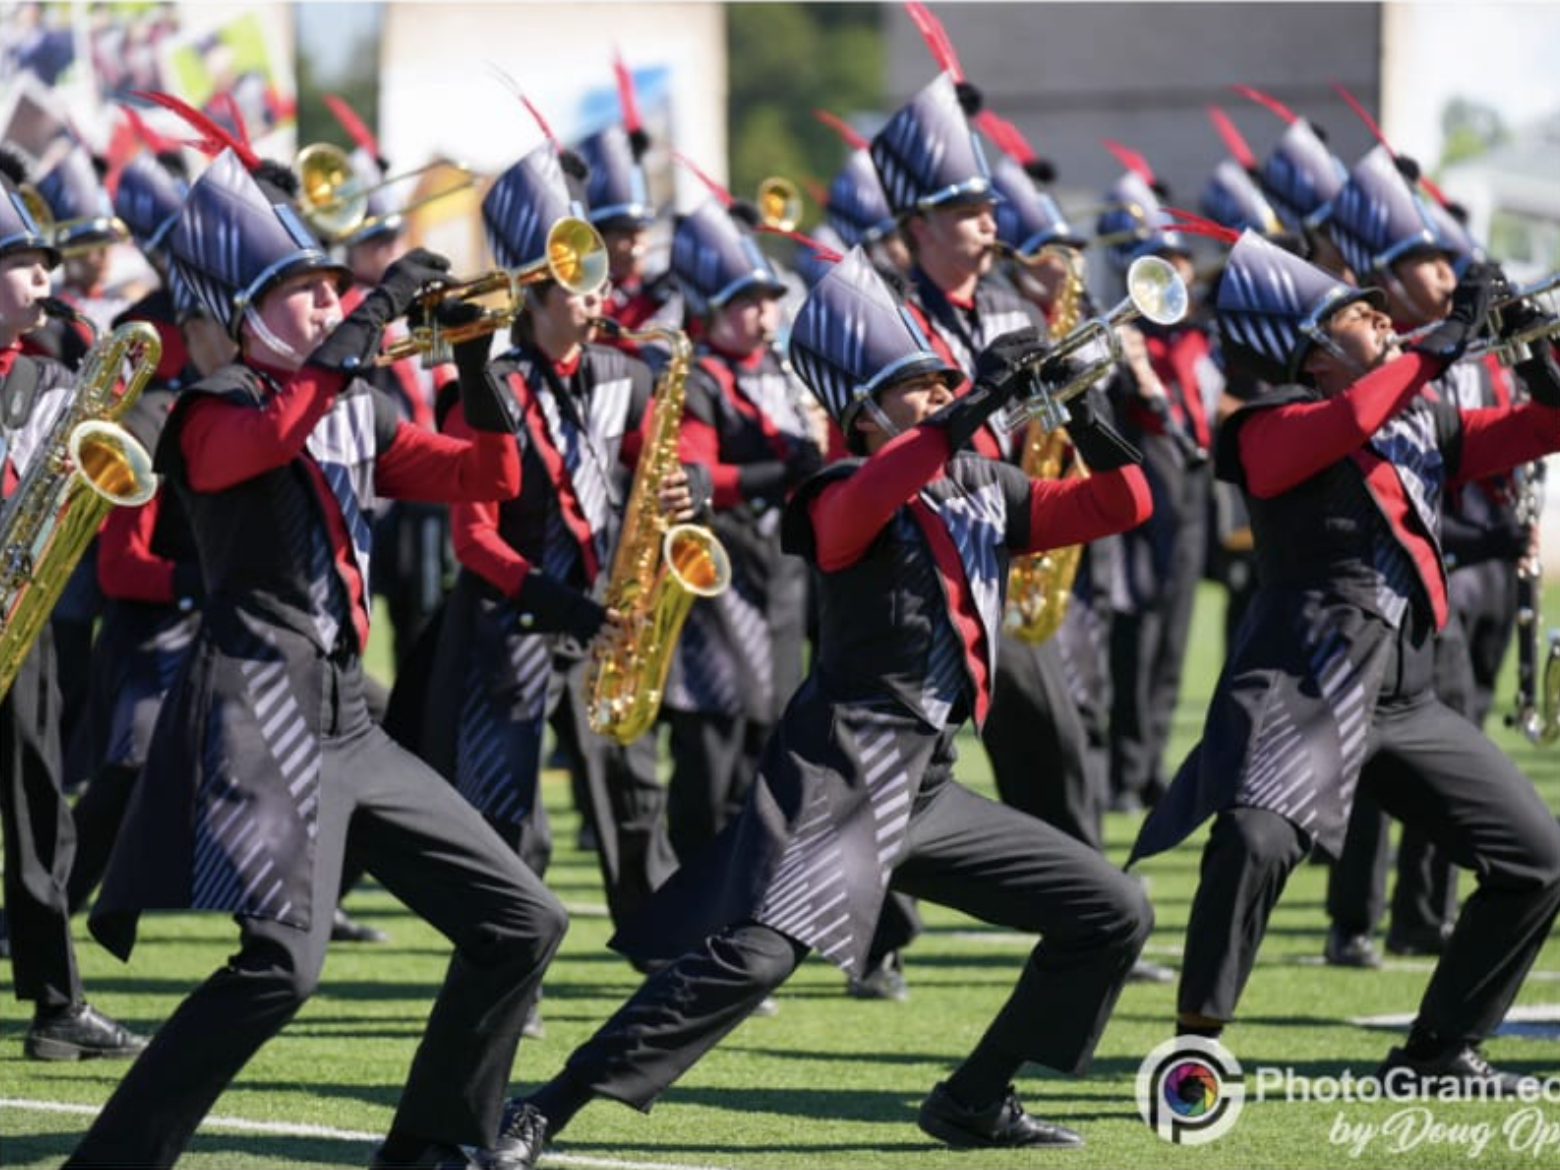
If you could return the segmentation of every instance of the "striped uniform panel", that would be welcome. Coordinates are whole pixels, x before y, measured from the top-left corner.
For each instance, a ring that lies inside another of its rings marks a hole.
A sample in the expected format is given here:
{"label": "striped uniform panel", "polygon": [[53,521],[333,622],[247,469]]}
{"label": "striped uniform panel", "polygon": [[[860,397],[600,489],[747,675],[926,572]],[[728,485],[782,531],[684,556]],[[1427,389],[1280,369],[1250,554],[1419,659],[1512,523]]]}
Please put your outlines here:
{"label": "striped uniform panel", "polygon": [[[917,701],[921,713],[934,727],[948,726],[950,713],[968,686],[964,648],[952,621],[942,620],[932,622],[930,643],[922,675],[922,689]],[[905,593],[930,598],[942,598],[944,594],[935,563],[928,550],[919,527],[908,511],[902,508],[893,518],[891,547],[895,554],[894,579],[902,582]]]}
{"label": "striped uniform panel", "polygon": [[[222,909],[266,917],[286,917],[292,906],[278,903],[283,887],[284,860],[267,849],[268,843],[288,837],[271,827],[262,828],[230,778],[230,769],[222,758],[208,758],[202,771],[209,779],[200,799],[196,822],[192,907]],[[309,837],[316,833],[322,749],[305,715],[282,653],[255,637],[237,651],[248,705],[261,740],[290,799],[295,815]],[[215,728],[204,737],[212,756],[225,750],[225,739]],[[220,710],[212,712],[213,721],[221,718]]]}
{"label": "striped uniform panel", "polygon": [[739,374],[737,381],[738,388],[770,421],[781,432],[794,438],[804,438],[807,434],[807,427],[798,406],[800,388],[784,369],[769,367],[760,369],[756,375]]}
{"label": "striped uniform panel", "polygon": [[373,400],[369,394],[341,395],[311,432],[305,448],[319,466],[339,507],[350,537],[353,555],[365,592],[368,588],[372,540],[371,516],[378,502],[374,487],[374,475],[376,450]]}
{"label": "striped uniform panel", "polygon": [[[1434,419],[1422,400],[1417,400],[1409,408],[1399,412],[1374,434],[1369,444],[1370,448],[1393,465],[1408,498],[1439,554],[1440,500],[1445,471],[1443,456],[1436,442]],[[1420,584],[1418,572],[1408,552],[1390,537],[1375,542],[1374,552],[1377,569],[1389,594],[1396,597],[1388,616],[1396,627],[1414,589]]]}
{"label": "striped uniform panel", "polygon": [[[1261,738],[1249,752],[1241,802],[1273,810],[1302,828],[1309,829],[1319,814],[1315,802],[1321,790],[1312,753],[1306,750],[1307,743],[1315,744],[1313,722],[1303,735],[1290,708],[1276,703],[1265,721]],[[1366,751],[1372,705],[1367,696],[1362,666],[1350,660],[1348,639],[1330,627],[1321,624],[1303,632],[1309,679],[1314,679],[1323,704],[1332,722],[1339,759],[1324,766],[1344,779],[1340,794],[1345,808],[1351,801]]]}
{"label": "striped uniform panel", "polygon": [[468,660],[465,673],[455,765],[457,790],[478,810],[498,820],[514,821],[523,817],[532,803],[552,653],[552,640],[549,635],[535,634],[508,637],[507,682],[519,685],[507,709],[500,701],[487,674],[492,662],[474,654]]}
{"label": "striped uniform panel", "polygon": [[575,406],[584,406],[585,428],[580,427],[573,414],[562,411],[550,387],[543,386],[534,392],[554,444],[562,456],[570,484],[594,536],[598,564],[610,564],[611,543],[616,530],[615,513],[618,503],[611,479],[632,391],[631,380],[624,378],[598,383],[584,399],[576,399]]}
{"label": "striped uniform panel", "polygon": [[[844,856],[851,846],[844,840],[849,827],[838,822],[832,812],[829,786],[815,784],[808,804],[794,828],[755,919],[815,949],[853,974],[858,928],[871,930],[876,924],[854,920]],[[858,774],[867,792],[880,890],[903,852],[913,802],[909,780],[894,724],[854,711],[850,720],[863,719],[854,744]]]}
{"label": "striped uniform panel", "polygon": [[985,637],[989,678],[995,678],[996,655],[1002,626],[1003,606],[1003,571],[997,555],[1005,540],[1006,526],[1006,502],[1000,485],[994,482],[978,487],[963,487],[945,478],[922,490],[921,497],[938,512],[958,552]]}

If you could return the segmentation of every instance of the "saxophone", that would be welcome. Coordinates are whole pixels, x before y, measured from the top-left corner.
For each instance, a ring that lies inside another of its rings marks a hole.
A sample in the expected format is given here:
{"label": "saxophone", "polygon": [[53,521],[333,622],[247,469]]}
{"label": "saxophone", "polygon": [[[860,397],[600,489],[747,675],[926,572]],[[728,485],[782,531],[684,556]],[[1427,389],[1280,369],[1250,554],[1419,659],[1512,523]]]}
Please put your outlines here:
{"label": "saxophone", "polygon": [[[1016,556],[1010,567],[1004,614],[1004,631],[1022,641],[1039,644],[1054,634],[1064,620],[1084,546],[1080,544]],[[1071,447],[1064,429],[1049,430],[1037,419],[1031,419],[1025,430],[1019,467],[1032,479],[1056,479],[1064,476],[1085,477],[1089,471]],[[1052,337],[1065,337],[1076,325],[1084,307],[1084,289],[1079,256],[1073,256],[1070,276],[1059,295],[1049,329]]]}
{"label": "saxophone", "polygon": [[653,390],[651,430],[638,461],[603,602],[626,617],[623,625],[607,627],[594,642],[585,680],[587,716],[591,729],[626,746],[651,727],[659,711],[675,643],[695,597],[715,597],[730,586],[731,572],[727,550],[708,528],[688,523],[671,524],[660,510],[656,496],[663,477],[678,467],[678,440],[692,346],[684,333],[666,328],[630,332],[612,323],[602,322],[616,337],[635,341],[658,340],[670,347],[670,357]]}
{"label": "saxophone", "polygon": [[[158,489],[150,455],[116,420],[129,409],[154,373],[161,354],[161,341],[153,326],[134,321],[94,341],[79,370],[74,398],[61,412],[12,496],[0,508],[0,698],[4,698],[71,574],[111,505],[136,506],[149,501]],[[127,360],[131,368],[122,390],[117,391]]]}
{"label": "saxophone", "polygon": [[1542,668],[1543,694],[1538,695],[1540,646],[1542,571],[1538,547],[1538,526],[1543,500],[1544,465],[1542,460],[1519,467],[1516,472],[1516,517],[1532,534],[1529,552],[1517,563],[1517,691],[1514,711],[1506,716],[1506,724],[1517,729],[1534,745],[1547,745],[1560,739],[1560,631],[1551,630]]}

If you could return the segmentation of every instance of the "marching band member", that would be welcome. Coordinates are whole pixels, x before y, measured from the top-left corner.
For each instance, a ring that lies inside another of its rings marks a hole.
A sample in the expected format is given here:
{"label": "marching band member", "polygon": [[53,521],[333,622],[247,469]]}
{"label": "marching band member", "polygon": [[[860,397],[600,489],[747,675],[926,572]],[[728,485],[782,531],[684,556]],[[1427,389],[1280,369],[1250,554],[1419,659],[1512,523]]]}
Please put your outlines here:
{"label": "marching band member", "polygon": [[[601,234],[609,255],[608,287],[603,290],[603,314],[630,331],[679,328],[685,315],[677,283],[669,269],[653,274],[648,269],[650,232],[656,220],[643,161],[652,143],[641,122],[630,72],[620,59],[614,63],[622,112],[622,123],[608,126],[584,139],[577,148],[589,171],[585,192],[589,221]],[[646,343],[607,335],[600,340],[634,356]],[[652,355],[658,363],[665,355],[661,353]]]}
{"label": "marching band member", "polygon": [[[469,502],[451,510],[455,549],[462,568],[446,608],[432,671],[423,735],[426,754],[537,874],[546,873],[552,839],[539,787],[543,728],[549,713],[564,723],[584,776],[585,816],[595,830],[609,909],[619,921],[664,879],[674,865],[662,823],[665,795],[655,776],[653,736],[624,749],[590,730],[582,690],[589,644],[613,616],[599,601],[620,529],[626,471],[638,458],[652,382],[644,363],[589,340],[602,311],[600,290],[573,291],[550,278],[529,283],[510,349],[487,362],[487,338],[456,348],[461,384],[493,385],[522,468],[520,494],[507,502]],[[580,211],[579,159],[548,140],[502,173],[483,202],[483,219],[493,257],[505,269],[535,271],[547,258],[547,234],[557,220]],[[465,435],[469,426],[456,407],[444,423],[449,434]],[[674,512],[692,503],[682,484]]]}
{"label": "marching band member", "polygon": [[[1150,522],[1122,536],[1111,628],[1111,788],[1113,808],[1133,812],[1152,802],[1163,789],[1163,757],[1180,688],[1193,605],[1204,562],[1211,473],[1208,469],[1208,404],[1216,401],[1224,385],[1204,329],[1187,319],[1165,327],[1144,321],[1140,327],[1157,393],[1128,396],[1122,402],[1123,435],[1143,452],[1145,472],[1155,499]],[[1172,225],[1161,204],[1153,169],[1137,152],[1107,142],[1128,168],[1106,193],[1107,209],[1098,219],[1098,234],[1110,238],[1105,250],[1113,268],[1121,274],[1140,256],[1159,255],[1174,265],[1190,291],[1196,278],[1187,241]]]}
{"label": "marching band member", "polygon": [[1081,411],[1072,425],[1099,473],[1085,482],[1043,483],[965,450],[972,433],[1023,390],[1045,347],[1033,330],[1000,339],[980,357],[975,388],[956,400],[950,390],[966,377],[934,351],[858,247],[810,292],[791,333],[791,360],[858,453],[807,481],[785,505],[784,544],[819,569],[821,628],[812,669],[769,741],[749,802],[712,847],[685,864],[614,945],[636,954],[678,958],[656,974],[539,1091],[510,1103],[498,1164],[520,1170],[590,1101],[601,1096],[647,1109],[666,1088],[738,1024],[814,950],[848,970],[861,969],[887,886],[956,906],[981,918],[1042,935],[1010,998],[965,1062],[920,1106],[919,1125],[934,1138],[955,1147],[1075,1146],[1078,1134],[1026,1114],[1009,1082],[1025,1059],[1073,1072],[1083,1069],[1153,918],[1139,885],[1087,847],[1033,818],[973,794],[952,779],[954,734],[966,719],[987,714],[1008,551],[1083,540],[1142,520],[1149,501],[1138,469],[1112,461],[1119,448],[1099,438]]}
{"label": "marching band member", "polygon": [[183,392],[163,428],[156,462],[185,507],[199,554],[206,601],[186,667],[167,697],[90,923],[96,937],[121,959],[129,956],[141,911],[163,908],[221,909],[237,916],[239,951],[182,1002],[97,1116],[69,1166],[171,1166],[226,1085],[314,992],[324,959],[350,825],[353,849],[385,887],[453,940],[454,954],[375,1167],[467,1167],[461,1146],[490,1146],[526,1008],[567,925],[564,909],[458,794],[395,744],[368,718],[360,658],[368,635],[369,511],[378,497],[493,499],[518,490],[518,467],[499,404],[480,385],[462,389],[464,416],[478,432],[468,442],[437,436],[397,419],[393,406],[355,376],[377,353],[383,328],[449,267],[432,253],[412,253],[390,268],[379,289],[342,320],[337,291],[345,277],[286,203],[272,201],[249,172],[255,161],[224,150],[194,185],[168,243],[178,274],[239,345],[240,359]]}
{"label": "marching band member", "polygon": [[821,455],[797,406],[794,378],[769,343],[785,285],[757,245],[749,225],[717,195],[677,221],[671,261],[697,343],[687,386],[680,442],[681,460],[707,466],[712,483],[711,529],[730,554],[732,581],[727,591],[691,609],[680,637],[663,707],[673,763],[667,818],[673,847],[686,864],[742,805],[763,743],[801,677],[801,648],[805,627],[806,568],[779,552],[780,506],[789,492],[821,464]]}
{"label": "marching band member", "polygon": [[[30,1059],[72,1060],[85,1056],[132,1057],[146,1042],[85,1001],[70,931],[67,888],[76,842],[73,819],[61,787],[60,695],[52,630],[46,622],[0,706],[0,824],[3,828],[4,895],[15,995],[34,1004],[34,1016],[23,1043]],[[10,498],[35,459],[43,457],[50,430],[71,399],[74,378],[60,363],[20,353],[21,339],[41,324],[50,287],[47,274],[60,257],[27,209],[18,189],[27,179],[19,161],[5,152],[0,155],[0,498]]]}
{"label": "marching band member", "polygon": [[[416,501],[388,501],[374,518],[375,577],[370,590],[385,599],[394,636],[393,649],[397,671],[406,668],[413,645],[443,601],[450,556],[448,510],[442,505]],[[384,184],[389,169],[371,132],[341,98],[326,94],[327,104],[356,145],[347,157],[360,185],[366,190],[363,220],[334,241],[352,275],[352,285],[341,295],[343,312],[350,313],[379,283],[388,267],[407,250],[405,218],[392,202],[393,191]],[[403,419],[430,430],[436,430],[433,406],[434,380],[454,376],[447,366],[428,374],[415,357],[406,357],[372,369],[367,379],[395,402]],[[386,333],[387,343],[405,334],[404,326],[395,323]]]}
{"label": "marching band member", "polygon": [[1560,447],[1560,370],[1547,352],[1521,370],[1535,401],[1525,406],[1468,411],[1422,394],[1480,330],[1491,295],[1489,272],[1473,268],[1457,288],[1449,315],[1409,351],[1399,350],[1379,291],[1348,286],[1248,231],[1230,251],[1215,306],[1227,360],[1247,363],[1278,388],[1231,415],[1219,437],[1218,473],[1242,485],[1251,515],[1261,584],[1210,705],[1203,736],[1141,828],[1132,860],[1153,856],[1179,843],[1210,815],[1215,816],[1189,921],[1178,1005],[1180,1031],[1215,1036],[1233,1019],[1270,915],[1289,874],[1313,846],[1336,856],[1357,791],[1365,791],[1479,875],[1402,1047],[1392,1049],[1380,1070],[1435,1088],[1515,1090],[1521,1078],[1491,1068],[1476,1047],[1509,1007],[1560,906],[1560,826],[1512,761],[1433,694],[1432,640],[1448,614],[1438,512],[1444,486],[1492,474]]}
{"label": "marching band member", "polygon": [[[144,506],[113,508],[99,531],[96,570],[105,605],[94,646],[85,734],[77,735],[79,767],[90,779],[74,808],[79,844],[69,886],[71,910],[81,909],[101,879],[146,752],[161,703],[193,641],[203,591],[197,554],[178,497],[160,489]],[[148,451],[153,450],[178,391],[230,362],[236,352],[224,329],[209,318],[189,289],[172,289],[166,245],[188,192],[188,185],[156,156],[143,151],[122,170],[115,193],[115,208],[162,283],[116,318],[114,326],[141,320],[156,328],[164,349],[152,379],[123,422]],[[199,338],[214,327],[220,345],[204,344]]]}

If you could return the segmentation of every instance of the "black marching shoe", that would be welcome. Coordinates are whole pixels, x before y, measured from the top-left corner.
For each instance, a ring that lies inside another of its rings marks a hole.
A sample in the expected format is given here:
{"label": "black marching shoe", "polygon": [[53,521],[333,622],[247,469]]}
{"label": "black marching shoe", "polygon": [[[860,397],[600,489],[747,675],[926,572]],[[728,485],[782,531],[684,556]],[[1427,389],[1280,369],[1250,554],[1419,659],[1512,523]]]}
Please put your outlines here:
{"label": "black marching shoe", "polygon": [[1503,1071],[1492,1066],[1475,1045],[1454,1045],[1437,1056],[1421,1058],[1411,1057],[1405,1048],[1393,1047],[1375,1075],[1388,1093],[1397,1096],[1416,1096],[1438,1097],[1455,1093],[1462,1099],[1514,1097],[1542,1091],[1542,1082],[1531,1076]]}
{"label": "black marching shoe", "polygon": [[502,1116],[498,1139],[488,1156],[488,1170],[533,1170],[545,1147],[548,1131],[548,1122],[541,1112],[529,1102],[519,1098],[512,1098],[505,1106]]}
{"label": "black marching shoe", "polygon": [[384,1145],[376,1149],[369,1163],[369,1170],[485,1170],[482,1162],[473,1159],[460,1147],[442,1143],[430,1143],[411,1159],[387,1158]]}
{"label": "black marching shoe", "polygon": [[1373,969],[1379,968],[1382,962],[1380,954],[1368,933],[1353,933],[1334,926],[1329,928],[1324,950],[1325,962],[1330,966]]}
{"label": "black marching shoe", "polygon": [[352,918],[342,908],[337,907],[333,916],[330,940],[336,942],[361,943],[378,943],[388,941],[389,937],[387,933],[380,929]]}
{"label": "black marching shoe", "polygon": [[971,1110],[956,1101],[943,1083],[938,1083],[921,1105],[918,1114],[918,1125],[925,1133],[954,1148],[1079,1147],[1084,1144],[1081,1135],[1064,1126],[1038,1120],[1026,1114],[1011,1085],[1000,1099],[984,1108]]}
{"label": "black marching shoe", "polygon": [[1148,960],[1140,958],[1134,962],[1127,976],[1127,982],[1136,983],[1163,984],[1173,982],[1178,975],[1174,968]]}
{"label": "black marching shoe", "polygon": [[24,1040],[24,1050],[27,1057],[34,1060],[65,1061],[92,1058],[126,1058],[138,1055],[147,1045],[147,1039],[129,1030],[83,1001],[52,1012],[38,1012]]}
{"label": "black marching shoe", "polygon": [[898,952],[889,952],[860,977],[850,976],[847,983],[847,993],[850,997],[858,999],[904,1002],[909,998],[908,986],[903,971],[902,958]]}

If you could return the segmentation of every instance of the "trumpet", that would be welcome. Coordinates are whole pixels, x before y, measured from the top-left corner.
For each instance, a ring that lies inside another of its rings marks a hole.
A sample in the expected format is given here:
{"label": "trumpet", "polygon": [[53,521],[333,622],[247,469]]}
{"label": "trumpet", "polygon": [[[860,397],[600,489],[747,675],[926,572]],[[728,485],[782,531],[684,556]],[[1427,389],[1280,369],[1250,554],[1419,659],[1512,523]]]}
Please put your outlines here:
{"label": "trumpet", "polygon": [[[1527,360],[1532,356],[1532,342],[1560,340],[1560,271],[1526,286],[1511,288],[1490,306],[1486,320],[1478,338],[1464,350],[1462,357],[1480,359],[1493,354],[1501,365],[1510,367]],[[1506,324],[1505,315],[1518,305],[1532,300],[1543,314],[1525,327],[1515,328]],[[1393,333],[1389,340],[1400,346],[1407,346],[1428,335],[1442,323],[1437,319],[1407,330]]]}
{"label": "trumpet", "polygon": [[398,209],[394,214],[403,214],[474,185],[477,179],[470,169],[461,165],[436,161],[372,184],[364,184],[355,171],[346,152],[330,143],[316,143],[304,147],[295,155],[294,168],[300,179],[300,190],[297,199],[301,215],[315,230],[332,239],[338,239],[386,217],[368,215],[368,196],[376,191],[441,166],[452,166],[466,176],[454,185],[421,197]]}
{"label": "trumpet", "polygon": [[[1493,353],[1502,366],[1512,366],[1531,359],[1533,342],[1560,340],[1560,272],[1556,272],[1530,285],[1514,288],[1491,306],[1487,324],[1487,335],[1466,350],[1465,356],[1481,357]],[[1504,315],[1523,302],[1533,302],[1542,314],[1524,327],[1507,326]]]}
{"label": "trumpet", "polygon": [[[453,360],[453,346],[509,327],[523,307],[525,285],[551,279],[576,296],[598,291],[607,278],[608,262],[607,249],[598,231],[585,220],[574,217],[562,217],[549,228],[544,259],[520,269],[495,269],[459,283],[433,283],[418,293],[414,321],[407,336],[392,343],[377,355],[373,364],[383,366],[413,355],[420,355],[423,368],[431,368]],[[450,326],[438,322],[438,307],[452,301],[478,305],[482,312],[471,320]],[[484,298],[497,299],[497,304],[482,304]]]}
{"label": "trumpet", "polygon": [[801,218],[803,207],[800,191],[790,180],[777,176],[772,176],[759,183],[756,201],[763,227],[783,233],[794,230]]}
{"label": "trumpet", "polygon": [[[1126,277],[1127,296],[1105,314],[1087,319],[1058,340],[1056,344],[1033,362],[1035,377],[1030,395],[1005,409],[998,417],[998,425],[1011,433],[1033,420],[1049,431],[1061,427],[1068,420],[1063,404],[1086,391],[1124,359],[1117,328],[1141,316],[1158,325],[1170,325],[1183,319],[1189,307],[1189,296],[1184,282],[1171,263],[1157,256],[1143,256],[1132,262]],[[1040,375],[1045,364],[1074,355],[1086,350],[1098,350],[1101,354],[1071,373],[1060,385],[1048,385]]]}

